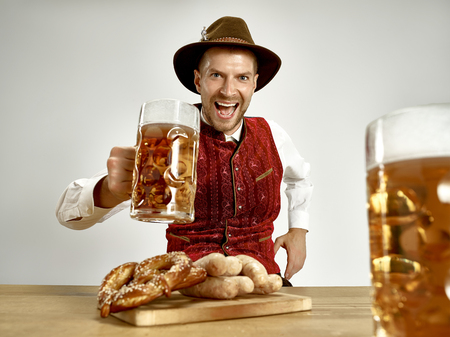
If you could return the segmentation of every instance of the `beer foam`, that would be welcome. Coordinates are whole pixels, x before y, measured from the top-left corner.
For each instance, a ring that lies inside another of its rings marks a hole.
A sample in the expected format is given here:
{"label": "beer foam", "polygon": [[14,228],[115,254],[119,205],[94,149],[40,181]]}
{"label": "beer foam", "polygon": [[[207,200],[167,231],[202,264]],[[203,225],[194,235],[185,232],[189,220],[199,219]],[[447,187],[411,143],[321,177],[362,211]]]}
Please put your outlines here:
{"label": "beer foam", "polygon": [[197,107],[191,104],[175,99],[156,99],[144,103],[141,107],[141,110],[139,120],[139,124],[142,125],[152,123],[160,123],[177,124],[187,126],[197,131],[200,131],[200,113]]}
{"label": "beer foam", "polygon": [[366,169],[369,170],[379,165],[397,161],[412,159],[436,157],[450,156],[450,103],[444,103],[440,104],[432,104],[405,108],[391,112],[372,122],[366,127]]}

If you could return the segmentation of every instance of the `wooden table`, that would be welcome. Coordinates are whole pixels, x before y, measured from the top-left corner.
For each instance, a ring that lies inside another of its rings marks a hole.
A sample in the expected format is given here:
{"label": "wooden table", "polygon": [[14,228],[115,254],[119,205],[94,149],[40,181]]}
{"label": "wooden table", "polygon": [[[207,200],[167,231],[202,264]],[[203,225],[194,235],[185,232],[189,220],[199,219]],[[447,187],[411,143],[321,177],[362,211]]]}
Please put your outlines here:
{"label": "wooden table", "polygon": [[311,297],[313,307],[310,311],[259,317],[174,325],[146,327],[136,327],[123,322],[115,317],[101,318],[96,307],[97,286],[66,286],[0,285],[0,337],[41,336],[49,337],[54,336],[62,337],[101,336],[139,336],[176,337],[180,336],[211,337],[255,336],[262,337],[268,336],[273,337],[279,336],[294,337],[298,336],[317,337],[334,336],[353,337],[371,337],[372,325],[370,308],[369,287],[304,287],[282,288],[282,292]]}

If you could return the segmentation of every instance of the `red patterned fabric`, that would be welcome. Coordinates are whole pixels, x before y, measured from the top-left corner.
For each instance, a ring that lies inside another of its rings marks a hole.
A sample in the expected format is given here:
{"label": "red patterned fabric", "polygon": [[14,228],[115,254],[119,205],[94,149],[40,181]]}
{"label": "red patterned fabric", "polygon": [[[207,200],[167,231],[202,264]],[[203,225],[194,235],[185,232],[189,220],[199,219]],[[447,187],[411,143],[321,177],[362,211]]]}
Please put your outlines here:
{"label": "red patterned fabric", "polygon": [[192,224],[176,225],[169,225],[166,235],[168,242],[167,251],[185,251],[194,261],[212,252],[220,252],[226,255],[246,254],[259,260],[266,268],[269,273],[278,273],[280,270],[274,259],[274,255],[272,235],[273,231],[273,222],[280,212],[280,187],[283,169],[268,123],[262,118],[245,118],[242,132],[241,143],[226,142],[223,133],[202,122],[201,128],[197,174],[198,179],[195,203],[195,220]]}

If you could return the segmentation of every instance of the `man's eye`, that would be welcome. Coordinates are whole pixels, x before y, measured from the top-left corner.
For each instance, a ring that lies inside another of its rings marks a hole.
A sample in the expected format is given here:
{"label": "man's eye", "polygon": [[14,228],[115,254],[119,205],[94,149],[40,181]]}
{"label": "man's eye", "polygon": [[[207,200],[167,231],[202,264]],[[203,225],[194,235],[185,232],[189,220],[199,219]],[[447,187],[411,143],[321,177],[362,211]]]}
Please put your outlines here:
{"label": "man's eye", "polygon": [[245,81],[249,79],[248,76],[240,76],[240,80]]}
{"label": "man's eye", "polygon": [[220,77],[220,74],[216,73],[214,73],[213,72],[212,77],[216,77],[216,78]]}

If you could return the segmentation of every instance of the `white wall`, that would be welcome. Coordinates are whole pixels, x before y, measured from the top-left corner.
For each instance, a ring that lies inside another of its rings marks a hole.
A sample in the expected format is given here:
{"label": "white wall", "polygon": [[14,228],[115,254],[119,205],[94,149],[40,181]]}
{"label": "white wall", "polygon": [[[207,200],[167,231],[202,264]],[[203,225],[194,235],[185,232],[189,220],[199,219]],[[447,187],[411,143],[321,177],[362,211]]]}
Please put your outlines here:
{"label": "white wall", "polygon": [[[311,230],[308,236],[308,257],[304,269],[293,278],[294,285],[369,285],[369,259],[365,204],[364,127],[374,119],[390,111],[409,106],[450,101],[450,2],[433,0],[313,1],[302,0],[209,1],[32,1],[0,0],[0,132],[2,189],[0,247],[0,284],[76,284],[97,285],[110,269],[124,262],[139,260],[165,252],[164,226],[141,223],[131,220],[126,211],[86,231],[72,231],[58,224],[54,215],[55,204],[63,189],[74,179],[90,176],[103,169],[112,145],[134,145],[139,108],[143,102],[157,98],[177,98],[193,103],[198,101],[198,96],[188,92],[177,80],[172,67],[172,56],[180,46],[199,40],[202,27],[225,15],[241,16],[247,21],[255,42],[278,52],[284,64],[272,83],[254,96],[248,115],[257,115],[278,121],[290,134],[301,153],[311,164],[315,190],[311,210]],[[287,231],[284,211],[276,223],[276,237]],[[281,252],[276,258],[284,271],[286,256]]]}

